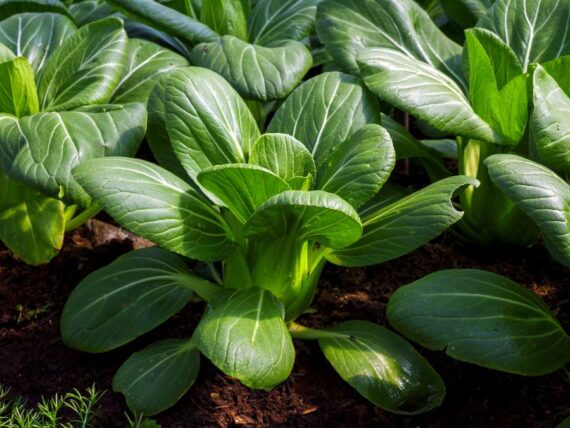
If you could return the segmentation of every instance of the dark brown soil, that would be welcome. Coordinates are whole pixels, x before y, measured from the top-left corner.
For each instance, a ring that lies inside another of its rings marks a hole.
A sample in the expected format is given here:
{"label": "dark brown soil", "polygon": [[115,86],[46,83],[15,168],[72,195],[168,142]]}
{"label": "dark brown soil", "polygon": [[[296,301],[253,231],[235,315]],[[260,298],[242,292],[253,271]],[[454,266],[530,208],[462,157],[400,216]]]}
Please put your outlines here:
{"label": "dark brown soil", "polygon": [[[343,382],[321,356],[318,347],[308,342],[297,342],[297,363],[289,380],[270,392],[253,391],[226,377],[204,359],[200,376],[190,392],[173,408],[155,418],[164,427],[228,427],[233,426],[272,427],[502,427],[553,427],[570,413],[570,373],[563,371],[537,378],[526,378],[492,371],[455,361],[440,353],[421,350],[443,377],[447,386],[447,396],[442,407],[427,414],[413,417],[396,416],[374,407]],[[155,340],[168,337],[189,337],[203,309],[202,304],[193,304],[155,331],[120,350],[100,355],[83,354],[66,348],[60,340],[58,318],[67,297],[75,285],[88,273],[107,264],[136,245],[145,245],[128,239],[106,242],[85,228],[69,235],[62,253],[48,266],[30,267],[15,260],[7,250],[0,248],[0,383],[12,388],[12,393],[24,396],[32,402],[55,393],[65,393],[75,388],[84,389],[94,383],[101,389],[106,389],[97,421],[99,426],[108,428],[125,426],[123,396],[111,392],[111,381],[116,368],[135,350]],[[395,289],[434,271],[449,268],[484,268],[510,277],[542,296],[557,315],[566,329],[570,331],[570,272],[555,263],[541,247],[524,250],[501,247],[481,249],[468,247],[446,236],[414,253],[383,265],[364,269],[346,269],[329,266],[323,273],[320,291],[315,302],[316,313],[305,316],[302,321],[311,325],[330,325],[345,319],[365,319],[387,325],[384,314],[388,298]]]}

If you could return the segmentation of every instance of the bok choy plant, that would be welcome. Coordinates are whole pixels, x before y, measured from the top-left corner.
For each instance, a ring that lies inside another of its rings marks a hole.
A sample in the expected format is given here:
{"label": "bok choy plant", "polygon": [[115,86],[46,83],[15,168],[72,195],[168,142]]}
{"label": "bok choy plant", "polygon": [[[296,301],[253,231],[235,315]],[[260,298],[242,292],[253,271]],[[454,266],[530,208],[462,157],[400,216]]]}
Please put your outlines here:
{"label": "bok choy plant", "polygon": [[245,99],[265,102],[284,98],[299,84],[314,62],[311,53],[307,48],[308,38],[314,31],[317,0],[268,0],[254,2],[250,0],[204,0],[200,2],[182,1],[125,0],[107,0],[108,4],[129,18],[175,38],[191,49],[188,54],[192,64],[210,69],[222,75]]}
{"label": "bok choy plant", "polygon": [[[424,412],[442,403],[444,383],[427,361],[405,340],[384,327],[365,321],[347,321],[326,329],[311,329],[296,322],[311,304],[325,262],[346,266],[367,266],[399,257],[428,242],[462,217],[452,203],[454,193],[468,185],[478,185],[475,179],[462,176],[446,178],[408,196],[397,195],[385,185],[396,160],[390,136],[380,125],[379,102],[351,76],[336,72],[324,73],[304,83],[282,103],[263,134],[243,99],[222,76],[204,68],[190,67],[173,72],[156,86],[148,103],[150,123],[148,139],[163,152],[160,167],[142,160],[112,157],[84,161],[73,172],[81,187],[121,225],[161,246],[132,252],[85,278],[69,297],[60,322],[64,342],[75,349],[96,353],[115,349],[158,326],[198,296],[208,305],[191,338],[167,338],[133,354],[118,370],[112,386],[124,394],[130,407],[138,413],[155,414],[173,405],[193,384],[199,369],[201,353],[226,374],[253,388],[270,389],[289,377],[296,356],[292,339],[318,340],[323,353],[340,375],[370,401],[392,412],[410,414]],[[458,293],[453,304],[478,315],[486,304],[506,296],[513,305],[490,304],[483,315],[498,318],[486,334],[506,344],[497,354],[519,351],[519,367],[512,360],[492,365],[477,344],[454,355],[458,358],[514,372],[539,374],[532,346],[554,343],[558,350],[567,350],[569,340],[540,300],[498,276],[487,279],[486,300],[473,301],[483,283],[473,280],[472,297]],[[514,316],[533,314],[539,334],[557,328],[554,334],[539,341],[532,337],[520,340],[502,317],[504,309]],[[465,323],[440,340],[410,336],[426,346],[441,350],[443,341],[460,341],[463,336],[474,336],[478,325]],[[409,332],[408,315],[400,317],[398,298],[392,302],[391,320],[403,333]],[[442,273],[444,281],[460,290],[470,272]],[[546,370],[554,370],[567,360],[567,353],[557,353]],[[437,298],[429,301],[433,311],[444,311]],[[427,287],[414,287],[419,295]]]}
{"label": "bok choy plant", "polygon": [[0,183],[0,240],[19,257],[30,264],[46,263],[54,257],[63,244],[64,230],[72,230],[100,210],[72,177],[70,170],[84,160],[113,155],[134,156],[145,134],[147,116],[144,104],[157,78],[176,67],[188,65],[183,57],[147,41],[128,39],[119,19],[111,18],[96,22],[78,29],[67,16],[57,13],[26,13],[14,15],[0,22]]}
{"label": "bok choy plant", "polygon": [[[556,130],[560,125],[557,110],[565,108],[570,47],[570,3],[562,1],[497,0],[475,26],[465,32],[466,42],[463,48],[445,36],[420,6],[411,0],[379,0],[353,1],[325,0],[318,6],[318,34],[330,54],[342,68],[362,78],[369,89],[394,106],[414,116],[422,123],[447,135],[456,136],[459,173],[479,179],[481,186],[469,187],[461,196],[461,205],[466,214],[459,224],[462,234],[470,240],[485,243],[495,239],[520,245],[529,245],[543,235],[556,259],[570,266],[570,220],[566,192],[560,185],[552,189],[552,198],[564,203],[531,202],[549,183],[541,183],[530,167],[517,172],[522,185],[516,192],[502,191],[511,184],[498,183],[487,168],[498,164],[485,160],[494,155],[516,155],[566,174],[569,166],[564,132]],[[466,2],[456,2],[455,8],[467,7]],[[478,11],[489,2],[478,1]]]}
{"label": "bok choy plant", "polygon": [[[187,68],[174,72],[156,87],[148,105],[153,124],[149,139],[157,138],[185,173],[184,179],[143,160],[110,158],[82,162],[73,175],[85,191],[124,227],[162,246],[126,255],[112,265],[86,278],[70,297],[62,317],[62,334],[67,345],[90,352],[102,352],[120,346],[164,321],[189,302],[193,291],[210,305],[191,340],[168,340],[137,353],[118,371],[114,387],[124,393],[133,409],[153,413],[170,406],[190,386],[197,373],[198,349],[223,371],[251,387],[268,389],[288,378],[294,359],[294,348],[286,323],[294,320],[308,308],[325,262],[356,266],[377,263],[405,254],[438,235],[461,217],[450,202],[455,190],[475,181],[461,176],[445,180],[391,204],[380,191],[396,162],[390,137],[379,125],[378,102],[351,77],[338,73],[323,74],[302,85],[280,107],[263,136],[244,101],[221,76],[203,68]],[[416,412],[438,405],[443,393],[441,381],[429,365],[406,342],[379,326],[355,323],[344,327],[379,346],[384,341],[388,350],[414,367],[411,383],[417,386],[398,391],[398,382],[386,385],[378,378],[372,385],[373,401],[395,411]],[[179,257],[165,250],[206,262],[222,261],[221,284],[213,284],[188,270]],[[176,384],[170,385],[173,377],[151,370],[148,377],[139,379],[139,373],[152,367],[156,358],[170,362],[156,369],[181,370]],[[157,379],[161,395],[144,393]],[[357,388],[369,388],[360,380],[352,382]]]}

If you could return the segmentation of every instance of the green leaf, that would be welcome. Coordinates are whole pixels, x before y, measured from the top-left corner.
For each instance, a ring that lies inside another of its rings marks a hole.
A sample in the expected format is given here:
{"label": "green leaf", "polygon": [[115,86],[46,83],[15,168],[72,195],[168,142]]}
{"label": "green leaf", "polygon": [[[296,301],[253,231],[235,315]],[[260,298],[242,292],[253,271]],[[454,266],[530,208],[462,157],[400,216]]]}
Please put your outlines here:
{"label": "green leaf", "polygon": [[325,161],[334,147],[347,139],[365,124],[380,122],[379,104],[376,98],[365,90],[357,78],[337,72],[322,73],[302,85],[289,96],[277,111],[268,127],[267,131],[271,133],[281,133],[291,135],[304,144],[313,156],[317,167],[317,176],[321,174],[326,166]]}
{"label": "green leaf", "polygon": [[121,225],[135,234],[152,241],[171,251],[199,260],[210,261],[223,260],[232,248],[228,226],[218,212],[204,197],[194,190],[185,182],[162,168],[145,161],[125,158],[107,158],[83,162],[74,172],[74,176],[81,186]]}
{"label": "green leaf", "polygon": [[19,258],[28,264],[37,265],[48,263],[58,252],[63,245],[64,233],[64,204],[60,201],[44,196],[32,189],[9,179],[0,173],[0,240]]}
{"label": "green leaf", "polygon": [[[16,55],[7,47],[3,44],[0,43],[0,63],[7,62],[5,61],[10,61],[16,58]],[[0,22],[0,26],[1,28],[1,24]],[[1,34],[0,32],[0,36],[1,38]]]}
{"label": "green leaf", "polygon": [[280,193],[291,189],[287,182],[267,169],[255,165],[241,164],[229,164],[215,166],[201,171],[198,177],[198,182],[206,189],[219,198],[242,223],[246,223],[255,210],[269,198]]}
{"label": "green leaf", "polygon": [[178,38],[184,42],[192,45],[198,43],[214,41],[219,37],[212,29],[193,18],[186,15],[152,0],[106,0],[110,5],[130,18],[173,36]]}
{"label": "green leaf", "polygon": [[175,70],[169,77],[166,84],[165,113],[167,130],[175,153],[189,176],[194,179],[202,169],[221,164],[236,163],[244,163],[252,145],[259,136],[259,130],[252,114],[247,105],[224,79],[212,71],[196,67]]}
{"label": "green leaf", "polygon": [[312,57],[310,51],[301,43],[294,41],[288,41],[277,47],[270,48],[251,44],[232,36],[223,36],[219,41],[201,44],[192,49],[191,60],[193,64],[210,69],[224,77],[244,98],[265,101],[280,99],[289,94],[301,81],[312,65]]}
{"label": "green leaf", "polygon": [[10,18],[0,22],[0,43],[4,44],[18,56],[23,56],[27,58],[31,65],[35,73],[39,73],[45,66],[49,57],[63,44],[66,39],[76,33],[77,29],[70,19],[62,15],[53,13],[27,13],[10,17]]}
{"label": "green leaf", "polygon": [[256,141],[251,150],[249,162],[268,169],[283,179],[287,181],[294,190],[303,190],[305,185],[310,185],[316,173],[316,169],[314,161],[311,154],[303,144],[293,137],[285,134],[264,134]]}
{"label": "green leaf", "polygon": [[180,339],[167,339],[155,343],[132,355],[118,370],[113,380],[113,391],[124,394],[128,406],[136,415],[152,415],[157,414],[171,407],[188,391],[195,381],[198,375],[200,366],[200,354],[193,343],[188,340]]}
{"label": "green leaf", "polygon": [[126,64],[126,69],[111,98],[113,103],[141,102],[146,103],[155,85],[164,75],[169,73],[178,68],[188,66],[188,61],[183,57],[169,50],[151,42],[139,39],[130,39],[128,43],[128,56]]}
{"label": "green leaf", "polygon": [[352,206],[338,196],[324,191],[287,191],[274,196],[261,205],[245,226],[243,232],[245,237],[268,240],[277,239],[286,235],[294,235],[298,237],[298,241],[314,241],[334,249],[343,248],[352,244],[360,238],[362,231],[362,226],[358,215]]}
{"label": "green leaf", "polygon": [[445,394],[445,386],[439,375],[429,364],[408,342],[384,327],[365,321],[346,321],[324,331],[336,334],[319,339],[319,344],[325,356],[344,380],[375,405],[398,414],[420,414],[441,405]]}
{"label": "green leaf", "polygon": [[407,188],[390,182],[387,182],[376,195],[359,209],[358,213],[361,218],[368,218],[380,209],[390,205],[410,195],[411,193]]}
{"label": "green leaf", "polygon": [[[499,89],[499,82],[495,75],[495,70],[500,73],[501,64],[494,61],[495,57],[508,58],[510,50],[506,45],[496,44],[491,46],[494,54],[492,58],[483,43],[478,37],[478,33],[466,30],[466,37],[469,60],[469,94],[474,111],[504,137],[504,143],[515,146],[520,142],[524,134],[528,117],[527,78],[524,74],[519,74]],[[506,76],[505,80],[517,71],[512,72],[503,72]],[[516,66],[511,67],[516,71]]]}
{"label": "green leaf", "polygon": [[463,28],[469,28],[475,26],[478,20],[486,14],[489,7],[491,7],[495,0],[440,0],[445,12],[449,18],[458,24]]}
{"label": "green leaf", "polygon": [[455,82],[446,75],[429,65],[391,49],[377,48],[364,51],[358,58],[362,76],[368,88],[382,99],[426,122],[430,125],[444,132],[493,143],[499,142],[500,138],[486,122],[473,111],[469,102]]}
{"label": "green leaf", "polygon": [[565,265],[570,267],[570,185],[546,167],[518,156],[505,154],[490,156],[485,162],[493,183],[502,191],[529,217],[536,223],[543,233],[546,246],[556,260]]}
{"label": "green leaf", "polygon": [[452,201],[453,197],[458,190],[469,185],[478,186],[478,181],[466,176],[456,176],[441,180],[394,203],[383,207],[363,218],[364,231],[361,239],[350,247],[334,252],[326,257],[329,261],[338,265],[349,266],[364,266],[378,264],[399,257],[412,251],[432,240],[463,217],[463,213],[456,210]]}
{"label": "green leaf", "polygon": [[71,4],[68,8],[70,13],[79,27],[108,17],[115,14],[115,12],[105,0],[84,0],[80,2]]}
{"label": "green leaf", "polygon": [[283,305],[268,291],[254,288],[244,290],[228,291],[228,293],[210,306],[196,329],[194,337],[201,352],[217,367],[229,376],[237,378],[248,387],[268,390],[287,379],[293,367],[295,352],[292,340],[284,321]]}
{"label": "green leaf", "polygon": [[0,21],[1,21],[13,15],[28,12],[52,12],[70,16],[64,4],[58,0],[0,0]]}
{"label": "green leaf", "polygon": [[48,59],[38,78],[38,91],[42,110],[63,111],[90,104],[102,104],[108,102],[123,73],[126,58],[127,36],[123,28],[122,21],[116,18],[109,18],[85,26],[67,39]]}
{"label": "green leaf", "polygon": [[556,59],[546,62],[541,65],[548,74],[555,79],[559,86],[563,89],[566,94],[570,94],[570,73],[567,72],[570,66],[570,54]]}
{"label": "green leaf", "polygon": [[210,27],[217,33],[221,35],[230,35],[246,41],[248,37],[248,31],[246,11],[244,7],[244,0],[202,0],[202,4],[200,12],[200,21]]}
{"label": "green leaf", "polygon": [[543,375],[557,370],[570,361],[570,340],[546,305],[535,295],[509,279],[490,272],[466,269],[437,272],[398,289],[390,299],[387,310],[388,319],[396,329],[409,338],[430,349],[444,351],[453,358],[497,370],[523,375]]}
{"label": "green leaf", "polygon": [[20,117],[33,114],[39,112],[39,106],[34,78],[33,70],[28,62],[25,58],[19,57],[11,61],[0,63],[0,113],[5,113]]}
{"label": "green leaf", "polygon": [[93,106],[60,113],[41,113],[19,119],[18,125],[20,132],[11,134],[10,138],[0,137],[0,154],[4,155],[0,160],[7,175],[52,197],[63,197],[66,201],[76,203],[84,207],[88,206],[91,202],[89,197],[74,180],[71,174],[72,169],[85,160],[108,156],[134,156],[144,136],[146,120],[146,112],[143,104],[132,103],[122,106]]}
{"label": "green leaf", "polygon": [[356,57],[370,48],[387,48],[398,51],[404,56],[426,63],[453,79],[457,84],[464,86],[461,69],[461,47],[445,36],[421,7],[412,0],[324,0],[319,6],[317,16],[317,32],[329,52],[344,69],[353,74],[359,74],[359,68]]}
{"label": "green leaf", "polygon": [[336,194],[352,205],[355,209],[359,208],[376,194],[389,177],[395,164],[396,158],[392,141],[387,131],[378,125],[364,125],[345,141],[332,149],[330,154],[324,162],[323,173],[317,176],[315,188],[321,190]]}
{"label": "green leaf", "polygon": [[533,139],[542,162],[547,166],[557,171],[564,172],[570,172],[570,98],[545,69],[538,65],[533,78],[533,88],[534,110],[532,115],[531,130]]}
{"label": "green leaf", "polygon": [[65,305],[61,320],[61,331],[63,339],[67,346],[87,352],[104,352],[121,346],[158,326],[175,314],[188,304],[193,294],[189,287],[184,284],[192,281],[205,282],[203,279],[191,274],[183,260],[178,256],[156,247],[150,247],[125,254],[109,265],[87,276],[72,292]]}
{"label": "green leaf", "polygon": [[530,64],[544,62],[570,53],[570,3],[566,1],[552,0],[521,0],[517,1],[507,0],[497,0],[486,16],[480,21],[478,25],[494,32],[508,45],[512,48],[520,60],[523,67],[523,72],[527,71]]}
{"label": "green leaf", "polygon": [[566,417],[559,425],[558,424],[556,428],[569,428],[570,426],[570,417]]}
{"label": "green leaf", "polygon": [[263,1],[258,1],[253,9],[250,19],[249,34],[250,32],[250,41],[254,44],[271,47],[272,46],[278,46],[286,40],[292,40],[301,41],[312,34],[315,26],[317,5],[320,0],[267,0]]}

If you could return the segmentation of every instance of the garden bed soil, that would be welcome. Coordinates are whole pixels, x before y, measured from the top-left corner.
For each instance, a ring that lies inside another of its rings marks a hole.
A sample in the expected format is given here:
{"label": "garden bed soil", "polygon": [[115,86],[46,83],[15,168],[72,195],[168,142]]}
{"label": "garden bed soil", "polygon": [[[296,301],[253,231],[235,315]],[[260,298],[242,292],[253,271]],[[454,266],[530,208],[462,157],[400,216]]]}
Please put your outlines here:
{"label": "garden bed soil", "polygon": [[[394,415],[373,406],[342,381],[324,359],[315,343],[297,342],[297,359],[291,378],[270,392],[253,391],[222,374],[204,359],[198,380],[176,406],[154,418],[166,428],[251,426],[256,427],[481,427],[552,428],[570,413],[570,373],[561,370],[545,377],[527,378],[492,371],[455,361],[440,353],[420,349],[444,378],[448,393],[443,406],[427,414],[411,417]],[[118,367],[134,351],[158,339],[190,336],[203,310],[203,304],[192,304],[156,330],[119,350],[99,355],[86,354],[66,348],[59,337],[59,317],[68,295],[81,279],[94,270],[107,264],[134,247],[144,246],[145,242],[97,223],[96,229],[84,227],[67,236],[63,251],[47,266],[31,267],[14,259],[7,249],[0,247],[0,383],[11,388],[11,394],[22,396],[34,404],[42,396],[68,392],[75,388],[82,390],[93,384],[107,391],[101,400],[95,426],[107,428],[126,426],[126,407],[122,396],[111,391],[112,377]],[[302,317],[301,322],[313,326],[327,326],[346,319],[364,319],[386,325],[385,308],[390,294],[399,287],[437,270],[451,268],[483,268],[505,275],[527,287],[545,299],[566,329],[570,331],[570,272],[553,261],[541,246],[526,250],[505,247],[475,248],[464,245],[447,235],[404,257],[382,265],[363,269],[347,269],[329,266],[324,271],[314,306],[316,312]]]}

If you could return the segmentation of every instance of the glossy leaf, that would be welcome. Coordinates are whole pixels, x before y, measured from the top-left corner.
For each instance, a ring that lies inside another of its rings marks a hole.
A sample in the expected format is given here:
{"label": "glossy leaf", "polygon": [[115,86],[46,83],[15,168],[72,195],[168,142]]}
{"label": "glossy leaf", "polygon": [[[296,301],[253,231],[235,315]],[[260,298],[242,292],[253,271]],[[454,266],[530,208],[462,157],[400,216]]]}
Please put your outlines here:
{"label": "glossy leaf", "polygon": [[361,239],[350,247],[336,251],[326,258],[333,263],[345,266],[363,266],[377,264],[402,256],[425,244],[462,218],[463,213],[456,210],[451,199],[458,190],[469,185],[478,185],[477,180],[464,176],[457,176],[441,180],[394,203],[383,207],[363,218],[364,231]]}
{"label": "glossy leaf", "polygon": [[110,5],[104,0],[82,0],[84,1],[72,3],[68,8],[70,13],[79,27],[83,26],[89,23],[97,21],[108,17],[116,13]]}
{"label": "glossy leaf", "polygon": [[336,72],[328,72],[311,79],[302,85],[289,96],[277,111],[268,127],[268,133],[281,133],[291,135],[304,144],[313,156],[317,167],[317,176],[321,174],[324,162],[334,147],[349,138],[349,136],[368,123],[379,123],[380,119],[378,100],[361,86],[358,79],[348,75]]}
{"label": "glossy leaf", "polygon": [[294,41],[286,42],[277,47],[270,48],[251,44],[232,36],[224,36],[219,41],[197,45],[192,51],[191,60],[193,64],[210,69],[224,77],[244,98],[265,101],[280,99],[289,94],[301,81],[312,65],[312,57],[310,51],[301,43]]}
{"label": "glossy leaf", "polygon": [[169,73],[178,68],[188,66],[188,61],[183,57],[154,43],[139,39],[130,39],[128,43],[128,54],[125,71],[112,96],[112,102],[117,103],[140,102],[146,103],[152,90],[156,84],[164,75]]}
{"label": "glossy leaf", "polygon": [[13,16],[5,20],[0,22],[0,42],[9,48],[18,56],[23,56],[27,58],[31,65],[35,73],[40,72],[46,64],[48,59],[65,41],[69,37],[76,33],[77,29],[71,20],[63,15],[52,13],[27,13]]}
{"label": "glossy leaf", "polygon": [[312,34],[315,24],[317,5],[320,0],[266,0],[257,2],[250,17],[250,24],[249,28],[250,36],[250,41],[254,44],[271,47],[272,46],[278,46],[283,42],[287,40],[293,40],[300,41]]}
{"label": "glossy leaf", "polygon": [[7,47],[3,44],[0,43],[0,63],[7,62],[5,61],[10,61],[16,58],[16,55]]}
{"label": "glossy leaf", "polygon": [[229,252],[232,246],[227,225],[218,212],[205,198],[194,190],[184,181],[160,167],[145,161],[126,158],[106,158],[83,162],[74,172],[74,176],[79,183],[92,197],[100,205],[123,227],[144,238],[151,240],[166,249],[195,259],[209,261],[222,260]]}
{"label": "glossy leaf", "polygon": [[13,15],[28,12],[50,12],[57,13],[69,16],[69,14],[64,4],[58,0],[0,0],[0,21],[5,19]]}
{"label": "glossy leaf", "polygon": [[533,94],[534,104],[531,127],[533,139],[542,162],[547,166],[557,171],[570,172],[570,98],[547,71],[539,65],[534,74]]}
{"label": "glossy leaf", "polygon": [[202,0],[200,12],[200,21],[210,27],[217,33],[221,35],[230,35],[246,41],[248,37],[247,14],[247,9],[244,5],[249,1],[241,0]]}
{"label": "glossy leaf", "polygon": [[352,135],[344,142],[333,148],[327,159],[324,161],[323,174],[317,176],[315,188],[321,190],[336,194],[348,202],[357,209],[373,197],[387,180],[395,164],[396,158],[394,148],[390,137],[387,131],[378,125],[365,125]]}
{"label": "glossy leaf", "polygon": [[521,0],[517,1],[507,0],[497,0],[486,16],[479,22],[479,26],[495,32],[506,44],[510,46],[520,59],[524,73],[528,70],[529,64],[537,62],[544,62],[570,53],[570,3],[566,1],[554,0]]}
{"label": "glossy leaf", "polygon": [[196,329],[194,338],[201,352],[217,367],[229,376],[237,378],[244,384],[252,388],[269,390],[286,379],[292,370],[295,354],[292,340],[284,321],[284,307],[269,291],[254,288],[244,290],[228,291],[228,293],[210,306]]}
{"label": "glossy leaf", "polygon": [[219,198],[242,223],[246,223],[249,218],[261,204],[271,197],[280,193],[291,189],[287,182],[267,169],[255,165],[241,164],[229,164],[216,166],[202,170],[198,176],[198,182],[206,189]]}
{"label": "glossy leaf", "polygon": [[10,114],[19,117],[30,115],[39,112],[39,105],[33,71],[26,58],[19,57],[11,61],[0,63],[0,112]]}
{"label": "glossy leaf", "polygon": [[529,217],[536,223],[543,233],[546,246],[556,260],[565,265],[570,267],[570,185],[546,167],[518,156],[517,155],[492,155],[485,162],[493,183],[501,190]]}
{"label": "glossy leaf", "polygon": [[445,387],[441,378],[429,364],[408,342],[384,327],[365,321],[348,321],[326,330],[335,334],[334,336],[319,338],[319,344],[325,356],[344,380],[375,405],[398,414],[416,414],[426,412],[442,404],[445,393]]}
{"label": "glossy leaf", "polygon": [[324,0],[318,7],[317,30],[320,38],[336,61],[346,70],[354,74],[361,73],[357,64],[357,56],[371,48],[386,48],[398,51],[402,55],[430,65],[444,73],[458,84],[463,86],[461,67],[461,47],[446,37],[421,7],[412,0]]}
{"label": "glossy leaf", "polygon": [[[312,180],[316,173],[316,169],[314,161],[311,154],[303,144],[293,137],[285,134],[263,134],[254,144],[251,151],[249,162],[268,169],[286,181],[292,186],[294,190],[301,190],[307,181],[311,184]],[[295,187],[300,184],[300,187]]]}
{"label": "glossy leaf", "polygon": [[507,278],[490,272],[466,269],[437,272],[398,289],[391,297],[387,310],[388,317],[393,326],[407,337],[432,350],[445,350],[451,357],[497,370],[524,375],[543,375],[559,369],[570,361],[570,339],[558,323],[549,309],[537,296]]}
{"label": "glossy leaf", "polygon": [[109,18],[85,26],[69,37],[65,41],[48,59],[38,79],[38,92],[42,110],[55,111],[63,111],[90,104],[102,104],[108,102],[122,75],[126,59],[127,37],[120,20],[115,18]]}
{"label": "glossy leaf", "polygon": [[429,65],[391,49],[376,48],[366,50],[358,57],[358,61],[364,81],[370,90],[384,100],[426,122],[430,125],[444,132],[493,143],[500,141],[499,137],[484,120],[473,111],[469,102],[455,82],[443,73]]}
{"label": "glossy leaf", "polygon": [[248,107],[231,86],[221,77],[212,71],[196,67],[178,70],[170,75],[166,84],[165,113],[166,125],[173,149],[189,176],[194,179],[201,170],[216,165],[231,163],[244,163],[250,148],[259,136],[259,130],[252,114]]}
{"label": "glossy leaf", "polygon": [[166,6],[152,0],[105,0],[117,10],[123,13],[130,18],[173,36],[178,38],[184,42],[192,45],[198,43],[214,41],[219,37],[212,29],[197,20]]}
{"label": "glossy leaf", "polygon": [[113,380],[113,390],[122,393],[125,397],[129,408],[138,415],[153,415],[161,412],[171,407],[186,393],[196,380],[200,366],[200,353],[189,340],[179,339],[167,339],[155,343],[134,354],[119,368]]}
{"label": "glossy leaf", "polygon": [[350,245],[359,239],[362,232],[362,226],[358,215],[351,205],[336,195],[322,191],[287,191],[273,197],[260,206],[244,227],[244,235],[249,238],[272,240],[281,238],[287,234],[296,235],[301,242],[309,240],[321,243],[329,248],[343,248]]}
{"label": "glossy leaf", "polygon": [[134,156],[145,134],[146,112],[142,104],[133,103],[122,106],[93,106],[61,113],[40,113],[20,119],[17,125],[21,133],[12,133],[11,138],[0,140],[0,154],[5,155],[0,160],[7,175],[23,183],[38,189],[47,195],[55,197],[62,197],[69,202],[73,202],[85,207],[90,204],[90,198],[75,181],[71,174],[72,169],[83,161],[106,156]]}
{"label": "glossy leaf", "polygon": [[183,260],[178,256],[156,247],[150,247],[125,254],[109,265],[88,275],[73,291],[66,303],[61,320],[61,330],[63,339],[67,346],[87,352],[104,352],[121,346],[158,326],[183,308],[192,298],[192,291],[184,283],[195,281],[205,281],[189,272]]}
{"label": "glossy leaf", "polygon": [[478,20],[486,14],[489,7],[491,7],[495,0],[440,0],[445,12],[449,18],[458,24],[463,28],[467,28],[475,26]]}

